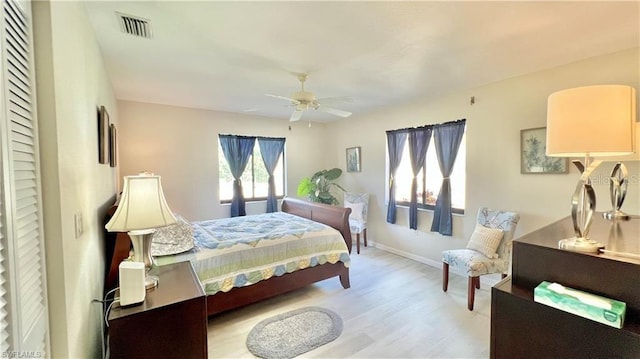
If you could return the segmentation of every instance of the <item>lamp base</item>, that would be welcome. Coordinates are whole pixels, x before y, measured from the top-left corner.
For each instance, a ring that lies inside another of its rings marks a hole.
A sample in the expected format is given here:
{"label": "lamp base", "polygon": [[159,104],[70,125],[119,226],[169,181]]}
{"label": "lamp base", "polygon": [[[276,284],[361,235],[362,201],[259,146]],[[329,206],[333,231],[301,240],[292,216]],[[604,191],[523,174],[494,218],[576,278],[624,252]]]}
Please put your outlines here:
{"label": "lamp base", "polygon": [[146,230],[130,231],[128,233],[133,245],[134,251],[133,261],[145,263],[145,288],[148,290],[155,288],[158,284],[160,278],[148,274],[154,263],[153,258],[151,255],[151,243],[155,229],[150,229]]}
{"label": "lamp base", "polygon": [[599,249],[604,248],[604,245],[593,240],[586,238],[575,238],[564,239],[560,240],[558,244],[558,248],[570,251],[586,253],[598,253]]}
{"label": "lamp base", "polygon": [[603,213],[603,217],[608,220],[629,220],[630,216],[627,214],[621,211],[617,210],[612,210]]}
{"label": "lamp base", "polygon": [[156,276],[147,274],[145,278],[145,289],[148,290],[154,289],[154,288],[158,286],[159,280],[160,279]]}

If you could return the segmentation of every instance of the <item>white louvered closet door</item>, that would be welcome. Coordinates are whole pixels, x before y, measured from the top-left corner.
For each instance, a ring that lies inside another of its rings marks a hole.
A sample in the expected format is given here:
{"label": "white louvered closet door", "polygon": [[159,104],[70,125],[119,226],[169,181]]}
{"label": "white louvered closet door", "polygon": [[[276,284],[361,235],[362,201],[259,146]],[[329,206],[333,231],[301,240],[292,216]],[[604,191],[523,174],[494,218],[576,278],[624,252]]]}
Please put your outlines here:
{"label": "white louvered closet door", "polygon": [[37,128],[35,100],[35,83],[33,67],[33,42],[30,1],[3,0],[0,42],[1,63],[0,70],[2,77],[0,84],[0,153],[2,157],[0,192],[0,357],[44,357],[48,349],[48,320],[41,203]]}

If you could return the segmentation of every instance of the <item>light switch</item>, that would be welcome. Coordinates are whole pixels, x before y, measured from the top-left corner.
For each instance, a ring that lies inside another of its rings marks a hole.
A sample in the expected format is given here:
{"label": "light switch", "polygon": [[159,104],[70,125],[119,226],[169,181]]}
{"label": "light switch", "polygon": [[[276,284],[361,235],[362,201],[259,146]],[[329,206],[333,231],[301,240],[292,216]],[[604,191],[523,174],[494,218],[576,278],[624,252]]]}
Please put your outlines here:
{"label": "light switch", "polygon": [[83,223],[82,212],[78,212],[74,215],[75,233],[75,237],[76,239],[81,237],[83,233]]}

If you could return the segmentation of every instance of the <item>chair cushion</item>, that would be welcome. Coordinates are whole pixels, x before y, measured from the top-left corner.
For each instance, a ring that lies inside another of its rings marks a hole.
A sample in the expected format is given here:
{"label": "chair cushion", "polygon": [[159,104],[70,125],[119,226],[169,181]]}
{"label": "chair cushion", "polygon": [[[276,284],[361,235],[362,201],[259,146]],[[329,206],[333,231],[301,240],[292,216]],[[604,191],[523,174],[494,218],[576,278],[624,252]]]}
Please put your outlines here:
{"label": "chair cushion", "polygon": [[366,227],[366,222],[360,221],[355,221],[351,219],[349,221],[350,229],[353,234],[362,233],[363,231]]}
{"label": "chair cushion", "polygon": [[509,265],[509,260],[499,259],[491,259],[476,251],[468,249],[458,249],[454,250],[442,251],[443,261],[452,267],[464,268],[467,275],[473,277],[487,274],[498,273],[507,273]]}
{"label": "chair cushion", "polygon": [[365,204],[363,203],[358,203],[344,202],[344,207],[353,209],[350,215],[350,219],[357,221],[363,221],[363,212]]}
{"label": "chair cushion", "polygon": [[497,258],[499,257],[496,251],[503,237],[504,233],[501,229],[491,228],[486,227],[480,224],[477,224],[466,247],[467,249],[471,249],[479,252],[490,258]]}

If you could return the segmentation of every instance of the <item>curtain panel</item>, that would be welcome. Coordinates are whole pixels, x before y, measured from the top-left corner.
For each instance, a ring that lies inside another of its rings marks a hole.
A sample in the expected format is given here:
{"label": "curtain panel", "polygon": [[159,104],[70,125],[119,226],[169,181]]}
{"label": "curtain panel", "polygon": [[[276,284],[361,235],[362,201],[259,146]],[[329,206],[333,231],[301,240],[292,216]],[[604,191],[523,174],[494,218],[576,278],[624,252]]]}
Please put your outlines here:
{"label": "curtain panel", "polygon": [[394,224],[396,223],[396,210],[397,210],[395,194],[395,177],[397,170],[402,158],[403,151],[407,136],[407,129],[401,130],[386,131],[389,157],[389,174],[388,195],[389,199],[387,211],[387,222]]}
{"label": "curtain panel", "polygon": [[427,149],[430,142],[433,126],[425,126],[409,130],[409,147],[411,164],[413,175],[411,188],[411,192],[409,212],[409,228],[416,230],[417,228],[418,207],[417,204],[417,177],[420,171],[424,168],[425,164]]}
{"label": "curtain panel", "polygon": [[434,136],[436,152],[439,165],[443,178],[441,188],[436,202],[431,230],[433,232],[438,232],[443,235],[452,236],[452,215],[451,192],[450,176],[457,156],[459,147],[465,130],[466,119],[455,121],[434,126]]}
{"label": "curtain panel", "polygon": [[266,212],[268,213],[277,212],[277,201],[275,185],[275,181],[273,173],[276,166],[283,152],[286,139],[284,138],[274,138],[258,137],[258,142],[263,161],[268,174],[268,184],[267,207]]}
{"label": "curtain panel", "polygon": [[231,205],[231,217],[242,216],[246,216],[245,201],[243,194],[242,185],[240,178],[245,169],[254,147],[257,137],[229,135],[218,135],[224,155],[234,179],[233,190],[233,195]]}

